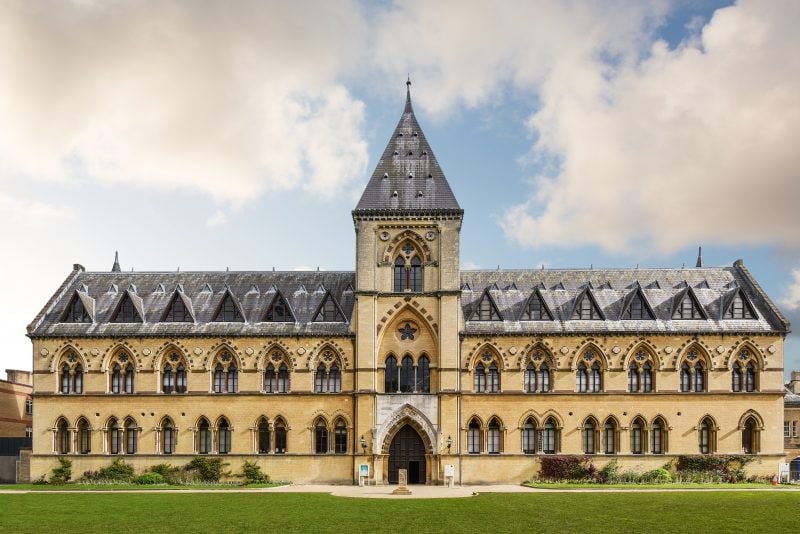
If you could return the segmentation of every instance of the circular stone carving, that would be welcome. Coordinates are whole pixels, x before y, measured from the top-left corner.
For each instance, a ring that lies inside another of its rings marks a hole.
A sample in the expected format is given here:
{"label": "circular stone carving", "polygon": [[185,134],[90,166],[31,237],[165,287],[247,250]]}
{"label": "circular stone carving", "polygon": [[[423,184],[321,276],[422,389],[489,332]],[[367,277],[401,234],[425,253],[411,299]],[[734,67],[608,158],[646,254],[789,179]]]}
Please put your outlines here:
{"label": "circular stone carving", "polygon": [[93,356],[97,356],[99,354],[99,350],[96,348],[95,348],[90,351]]}
{"label": "circular stone carving", "polygon": [[42,348],[40,351],[40,355],[44,357],[48,355],[49,353],[48,349],[46,348]]}
{"label": "circular stone carving", "polygon": [[561,347],[560,351],[562,354],[567,354],[569,351],[568,347],[564,346]]}
{"label": "circular stone carving", "polygon": [[725,348],[724,346],[720,345],[716,348],[716,352],[719,354],[721,354],[724,352]]}
{"label": "circular stone carving", "polygon": [[194,349],[194,354],[199,355],[203,352],[201,348],[198,347]]}
{"label": "circular stone carving", "polygon": [[509,353],[512,354],[512,355],[517,353],[517,349],[516,347],[512,347],[509,349]]}
{"label": "circular stone carving", "polygon": [[151,353],[150,349],[149,348],[145,348],[142,350],[142,354],[145,356],[149,356]]}
{"label": "circular stone carving", "polygon": [[306,352],[304,348],[302,347],[301,347],[296,350],[297,354],[302,355]]}
{"label": "circular stone carving", "polygon": [[379,234],[379,238],[383,241],[387,241],[388,240],[390,236],[389,232],[385,231],[384,231]]}
{"label": "circular stone carving", "polygon": [[612,349],[612,352],[615,354],[619,354],[621,350],[620,347],[616,346],[615,345]]}
{"label": "circular stone carving", "polygon": [[252,355],[254,353],[254,349],[252,347],[248,347],[245,349],[245,353],[248,355]]}
{"label": "circular stone carving", "polygon": [[767,350],[770,354],[774,354],[776,351],[777,350],[775,346],[774,345],[770,345],[767,349]]}
{"label": "circular stone carving", "polygon": [[425,238],[429,241],[431,241],[435,239],[436,235],[437,234],[433,231],[428,231],[425,236]]}
{"label": "circular stone carving", "polygon": [[671,346],[667,346],[666,348],[665,346],[664,352],[667,354],[671,354],[673,352],[673,348]]}

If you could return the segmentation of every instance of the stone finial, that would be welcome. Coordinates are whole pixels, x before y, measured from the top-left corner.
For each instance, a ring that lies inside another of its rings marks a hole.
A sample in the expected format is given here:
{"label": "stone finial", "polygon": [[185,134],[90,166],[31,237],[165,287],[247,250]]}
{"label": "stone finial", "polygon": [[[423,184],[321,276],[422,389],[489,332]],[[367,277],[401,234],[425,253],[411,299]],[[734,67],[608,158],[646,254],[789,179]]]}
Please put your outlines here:
{"label": "stone finial", "polygon": [[702,247],[698,247],[698,256],[696,262],[696,267],[699,268],[703,267],[702,251]]}
{"label": "stone finial", "polygon": [[121,272],[121,267],[119,262],[118,251],[115,251],[115,257],[113,265],[111,271],[114,272]]}

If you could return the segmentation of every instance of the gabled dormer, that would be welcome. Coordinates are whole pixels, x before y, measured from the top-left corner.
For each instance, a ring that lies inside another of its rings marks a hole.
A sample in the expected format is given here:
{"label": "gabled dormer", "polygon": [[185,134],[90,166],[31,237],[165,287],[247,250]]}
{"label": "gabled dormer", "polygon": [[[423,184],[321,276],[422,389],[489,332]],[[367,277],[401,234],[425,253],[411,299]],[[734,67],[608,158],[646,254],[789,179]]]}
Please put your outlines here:
{"label": "gabled dormer", "polygon": [[673,299],[672,312],[671,317],[675,320],[703,320],[707,318],[707,314],[700,304],[692,287],[687,285],[677,293]]}
{"label": "gabled dormer", "polygon": [[477,302],[468,320],[473,321],[502,321],[503,319],[494,300],[491,295],[488,287]]}
{"label": "gabled dormer", "polygon": [[654,320],[655,316],[654,312],[637,281],[634,287],[635,288],[624,297],[620,320]]}
{"label": "gabled dormer", "polygon": [[586,285],[578,294],[575,299],[570,315],[570,320],[605,320],[605,317],[593,294],[592,290]]}
{"label": "gabled dormer", "polygon": [[264,319],[265,322],[295,322],[295,318],[289,304],[280,292],[276,290],[275,294],[265,314]]}
{"label": "gabled dormer", "polygon": [[144,312],[142,299],[129,289],[125,291],[120,299],[116,308],[111,316],[110,321],[116,323],[143,323]]}
{"label": "gabled dormer", "polygon": [[224,295],[212,319],[213,322],[245,322],[244,313],[238,301],[231,292],[229,288],[226,288]]}
{"label": "gabled dormer", "polygon": [[758,316],[753,306],[743,291],[737,286],[722,297],[722,319],[757,319]]}
{"label": "gabled dormer", "polygon": [[186,322],[193,323],[195,320],[191,300],[183,292],[180,286],[174,292],[166,309],[161,319],[161,322]]}
{"label": "gabled dormer", "polygon": [[341,308],[331,293],[327,292],[325,296],[315,312],[313,322],[346,322],[344,314]]}
{"label": "gabled dormer", "polygon": [[95,300],[88,295],[88,288],[83,284],[79,289],[75,291],[67,306],[61,314],[59,321],[66,323],[90,323],[94,322],[94,316]]}
{"label": "gabled dormer", "polygon": [[553,321],[553,315],[546,303],[538,286],[529,297],[526,302],[519,320],[526,321]]}

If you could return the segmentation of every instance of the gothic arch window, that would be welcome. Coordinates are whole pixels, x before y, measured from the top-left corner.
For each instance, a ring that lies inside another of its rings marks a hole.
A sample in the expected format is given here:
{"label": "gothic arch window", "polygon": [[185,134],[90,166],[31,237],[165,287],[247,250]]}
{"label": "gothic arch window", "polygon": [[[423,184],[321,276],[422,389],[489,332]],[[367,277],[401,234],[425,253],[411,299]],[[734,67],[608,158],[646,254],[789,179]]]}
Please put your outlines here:
{"label": "gothic arch window", "polygon": [[524,391],[528,393],[532,393],[536,391],[536,369],[533,363],[528,363],[524,372],[524,376],[523,381]]}
{"label": "gothic arch window", "polygon": [[64,418],[60,418],[57,422],[55,428],[55,449],[58,454],[66,454],[70,453],[70,432],[68,424]]}
{"label": "gothic arch window", "polygon": [[414,370],[413,359],[408,354],[402,358],[400,373],[400,393],[409,393],[414,391]]}
{"label": "gothic arch window", "polygon": [[606,419],[603,428],[603,450],[604,454],[611,455],[616,454],[620,448],[618,447],[619,441],[619,429],[616,421],[612,416]]}
{"label": "gothic arch window", "polygon": [[594,349],[588,349],[582,353],[582,359],[577,368],[576,377],[576,391],[584,393],[594,393],[601,392],[603,387],[602,372],[602,368],[599,355]]}
{"label": "gothic arch window", "polygon": [[232,429],[227,419],[223,417],[219,421],[217,425],[217,450],[219,454],[227,454],[231,452],[232,448]]}
{"label": "gothic arch window", "polygon": [[326,454],[328,451],[328,430],[327,425],[324,419],[320,418],[315,422],[314,429],[314,452],[317,454]]}
{"label": "gothic arch window", "polygon": [[277,418],[274,425],[275,441],[275,454],[285,454],[287,451],[287,426],[284,420],[280,418]]}
{"label": "gothic arch window", "polygon": [[418,360],[417,371],[416,392],[430,393],[430,363],[428,357],[424,354]]}
{"label": "gothic arch window", "polygon": [[331,393],[337,393],[341,392],[342,384],[342,379],[341,372],[337,363],[335,361],[331,366],[329,372],[329,388],[328,388]]}
{"label": "gothic arch window", "polygon": [[474,382],[473,386],[474,392],[479,393],[485,393],[487,390],[486,382],[487,382],[485,365],[481,362],[477,364],[474,373]]}
{"label": "gothic arch window", "polygon": [[492,418],[489,423],[487,430],[487,452],[490,454],[500,454],[502,451],[502,443],[501,424],[497,418]]}
{"label": "gothic arch window", "polygon": [[83,393],[83,385],[84,371],[79,358],[75,352],[70,351],[63,357],[60,365],[59,382],[59,391],[63,394],[79,394]]}
{"label": "gothic arch window", "polygon": [[686,353],[680,365],[679,370],[680,375],[679,378],[681,392],[702,392],[706,391],[707,382],[706,378],[707,369],[704,363],[702,356],[697,348],[690,348]]}
{"label": "gothic arch window", "polygon": [[113,455],[121,454],[123,450],[123,446],[124,429],[119,424],[116,418],[111,417],[107,426],[108,430],[108,452]]}
{"label": "gothic arch window", "polygon": [[131,418],[127,418],[125,421],[125,454],[134,454],[137,452],[138,438],[138,428],[135,421]]}
{"label": "gothic arch window", "polygon": [[290,369],[287,363],[287,357],[281,350],[274,350],[269,356],[268,362],[264,370],[263,379],[263,389],[265,393],[275,393],[284,394],[289,393],[291,385]]}
{"label": "gothic arch window", "polygon": [[264,417],[261,417],[256,425],[257,431],[257,450],[259,454],[267,454],[270,450],[270,429],[268,420]]}
{"label": "gothic arch window", "polygon": [[523,372],[523,390],[528,393],[540,393],[549,392],[550,388],[550,368],[547,364],[545,353],[541,350],[536,350],[530,354],[530,358]]}
{"label": "gothic arch window", "polygon": [[315,393],[323,393],[327,392],[327,370],[324,364],[320,362],[316,370],[315,375]]}
{"label": "gothic arch window", "polygon": [[165,418],[162,423],[161,428],[161,450],[163,454],[173,454],[175,451],[177,440],[176,428],[173,422],[170,418]]}
{"label": "gothic arch window", "polygon": [[423,289],[423,265],[416,247],[413,246],[410,241],[406,241],[399,249],[399,253],[394,262],[393,275],[393,288],[395,292],[421,292]]}
{"label": "gothic arch window", "polygon": [[663,418],[658,417],[653,420],[650,432],[650,452],[653,454],[665,454],[667,450],[668,432],[668,428]]}
{"label": "gothic arch window", "polygon": [[694,366],[694,388],[695,392],[702,392],[706,391],[706,371],[702,361],[697,361]]}
{"label": "gothic arch window", "polygon": [[237,368],[235,359],[228,350],[221,350],[214,360],[212,385],[214,393],[234,393],[238,392],[238,378],[239,372]]}
{"label": "gothic arch window", "polygon": [[335,422],[334,429],[334,450],[335,454],[347,454],[348,442],[347,427],[345,421],[340,418]]}
{"label": "gothic arch window", "polygon": [[481,451],[481,430],[479,421],[474,418],[469,423],[467,433],[467,448],[469,454],[479,454]]}
{"label": "gothic arch window", "polygon": [[584,454],[597,454],[596,444],[597,424],[594,419],[590,417],[584,423],[582,431],[582,447]]}
{"label": "gothic arch window", "polygon": [[632,393],[650,393],[654,391],[654,359],[650,352],[639,348],[631,359],[628,368],[628,391]]}
{"label": "gothic arch window", "polygon": [[385,364],[384,383],[384,391],[387,393],[393,393],[398,391],[399,387],[399,381],[397,361],[394,356],[391,355],[387,357]]}
{"label": "gothic arch window", "polygon": [[196,449],[199,454],[209,454],[212,449],[212,431],[208,420],[203,417],[200,420],[197,427]]}
{"label": "gothic arch window", "polygon": [[184,358],[175,351],[170,351],[164,359],[161,372],[161,382],[162,392],[166,394],[177,393],[186,393],[187,389],[187,366]]}
{"label": "gothic arch window", "polygon": [[646,439],[645,423],[639,416],[633,420],[630,429],[630,449],[632,454],[643,454],[647,442]]}
{"label": "gothic arch window", "polygon": [[699,424],[698,429],[699,452],[702,454],[711,454],[716,452],[716,442],[717,434],[716,425],[711,417],[704,417]]}
{"label": "gothic arch window", "polygon": [[742,454],[756,454],[760,452],[760,428],[758,422],[755,417],[751,415],[746,418],[744,423],[741,428],[741,432]]}
{"label": "gothic arch window", "polygon": [[524,454],[534,454],[536,451],[536,425],[535,421],[531,416],[525,420],[522,429],[522,450]]}
{"label": "gothic arch window", "polygon": [[131,362],[131,357],[129,353],[123,350],[118,353],[111,362],[110,391],[114,394],[130,394],[134,393],[135,372],[134,367]]}
{"label": "gothic arch window", "polygon": [[548,417],[545,421],[541,435],[541,449],[544,454],[556,454],[559,448],[560,431],[555,421],[552,417]]}
{"label": "gothic arch window", "polygon": [[83,417],[78,420],[77,427],[77,445],[79,454],[89,454],[91,451],[91,428],[87,420]]}
{"label": "gothic arch window", "polygon": [[279,365],[278,369],[277,392],[280,393],[288,393],[290,389],[290,380],[289,371],[288,367],[284,361]]}
{"label": "gothic arch window", "polygon": [[487,347],[482,351],[474,369],[473,384],[474,393],[499,393],[501,390],[501,383],[499,359],[498,355]]}
{"label": "gothic arch window", "polygon": [[753,392],[758,390],[758,378],[757,367],[758,363],[752,352],[747,348],[743,348],[738,353],[731,372],[732,380],[732,391],[737,392]]}

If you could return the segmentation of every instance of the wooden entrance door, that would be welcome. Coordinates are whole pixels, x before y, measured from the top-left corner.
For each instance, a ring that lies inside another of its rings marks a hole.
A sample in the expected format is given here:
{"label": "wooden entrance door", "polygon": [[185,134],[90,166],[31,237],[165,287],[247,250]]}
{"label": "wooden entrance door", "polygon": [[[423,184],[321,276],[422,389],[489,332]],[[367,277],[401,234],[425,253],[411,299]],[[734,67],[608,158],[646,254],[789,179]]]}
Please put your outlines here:
{"label": "wooden entrance door", "polygon": [[408,469],[408,483],[424,484],[426,480],[425,448],[422,439],[413,427],[406,425],[396,433],[391,443],[389,453],[389,463],[388,480],[389,484],[398,483],[398,469]]}

